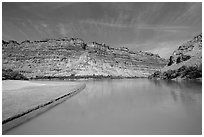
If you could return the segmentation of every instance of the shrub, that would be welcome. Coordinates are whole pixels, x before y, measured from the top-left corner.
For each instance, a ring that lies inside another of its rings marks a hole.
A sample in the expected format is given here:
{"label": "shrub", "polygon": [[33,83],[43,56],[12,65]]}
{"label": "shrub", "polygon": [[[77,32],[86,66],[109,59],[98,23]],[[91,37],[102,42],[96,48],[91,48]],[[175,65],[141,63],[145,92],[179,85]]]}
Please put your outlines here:
{"label": "shrub", "polygon": [[183,76],[187,77],[186,78],[186,79],[190,79],[201,78],[202,76],[202,69],[197,68],[199,67],[192,66],[194,67],[190,67],[185,70],[187,71],[185,71]]}
{"label": "shrub", "polygon": [[155,72],[147,78],[151,79],[156,78],[160,78],[161,74],[161,72],[159,71],[157,71]]}
{"label": "shrub", "polygon": [[23,75],[16,71],[14,71],[10,69],[2,69],[2,80],[8,80],[6,79],[15,80],[28,80],[28,78],[27,78]]}
{"label": "shrub", "polygon": [[170,56],[169,62],[168,62],[167,66],[171,66],[173,63],[173,56]]}

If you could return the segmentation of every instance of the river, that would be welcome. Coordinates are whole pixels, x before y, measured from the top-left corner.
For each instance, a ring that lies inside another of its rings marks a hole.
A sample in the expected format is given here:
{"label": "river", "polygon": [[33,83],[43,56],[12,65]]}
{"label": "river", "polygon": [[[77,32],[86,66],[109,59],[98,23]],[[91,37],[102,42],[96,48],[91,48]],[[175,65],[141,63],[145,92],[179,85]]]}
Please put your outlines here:
{"label": "river", "polygon": [[137,79],[119,79],[117,80],[98,80],[80,81],[86,83],[86,88],[82,91],[73,97],[40,115],[7,132],[7,134],[28,134],[30,135],[35,134],[39,135],[48,134],[53,134],[57,135],[66,134],[72,135],[77,134],[117,134],[115,135],[124,134],[186,134],[202,134],[202,82],[185,81],[181,82],[159,80]]}

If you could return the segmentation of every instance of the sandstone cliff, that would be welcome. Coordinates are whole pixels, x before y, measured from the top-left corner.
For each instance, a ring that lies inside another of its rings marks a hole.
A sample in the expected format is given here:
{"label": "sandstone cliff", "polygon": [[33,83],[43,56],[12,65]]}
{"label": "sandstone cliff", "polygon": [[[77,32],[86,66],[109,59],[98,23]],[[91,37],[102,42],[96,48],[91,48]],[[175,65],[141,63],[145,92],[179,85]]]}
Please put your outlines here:
{"label": "sandstone cliff", "polygon": [[202,34],[200,34],[189,41],[180,46],[179,47],[178,49],[174,51],[170,57],[168,62],[166,66],[159,71],[157,71],[152,75],[149,78],[171,79],[193,79],[202,78]]}
{"label": "sandstone cliff", "polygon": [[166,60],[161,58],[157,55],[151,53],[139,51],[135,52],[131,51],[127,48],[123,47],[119,48],[114,48],[102,43],[93,42],[91,43],[85,43],[82,39],[76,38],[64,38],[60,39],[49,39],[38,41],[25,41],[21,43],[14,41],[2,41],[2,59],[3,69],[11,69],[18,72],[23,75],[30,79],[33,78],[55,78],[86,77],[94,77],[98,76],[113,77],[146,77],[157,70],[161,69],[166,64]]}

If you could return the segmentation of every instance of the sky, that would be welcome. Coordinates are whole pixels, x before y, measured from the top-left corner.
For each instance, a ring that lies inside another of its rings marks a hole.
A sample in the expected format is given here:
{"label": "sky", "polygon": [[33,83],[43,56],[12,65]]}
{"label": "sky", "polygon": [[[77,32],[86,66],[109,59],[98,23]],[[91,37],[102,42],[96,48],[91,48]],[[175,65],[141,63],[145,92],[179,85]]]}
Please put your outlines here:
{"label": "sky", "polygon": [[2,7],[2,40],[15,40],[19,42],[26,40],[40,40],[48,38],[76,37],[82,39],[86,42],[95,42],[104,43],[115,48],[122,47],[127,47],[131,50],[135,51],[139,50],[146,51],[158,54],[164,58],[168,58],[171,53],[183,43],[191,39],[202,32],[202,2],[191,2],[193,3],[185,2],[166,2],[162,3],[158,2],[146,2],[144,3],[140,2],[128,3],[124,2],[116,3],[117,2],[105,3],[100,2],[92,3],[88,2],[84,3],[80,2],[73,3],[69,2],[50,3],[46,2],[42,3],[34,2],[24,3],[20,2],[16,3],[8,2],[3,2]]}

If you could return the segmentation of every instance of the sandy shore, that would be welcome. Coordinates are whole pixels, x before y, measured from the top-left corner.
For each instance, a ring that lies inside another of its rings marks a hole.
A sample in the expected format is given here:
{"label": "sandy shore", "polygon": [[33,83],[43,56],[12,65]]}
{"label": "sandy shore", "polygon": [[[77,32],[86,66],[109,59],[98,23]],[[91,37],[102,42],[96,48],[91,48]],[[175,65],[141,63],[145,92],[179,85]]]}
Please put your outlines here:
{"label": "sandy shore", "polygon": [[[16,121],[16,119],[20,118],[21,116],[30,115],[29,113],[33,112],[32,116],[35,112],[35,116],[38,112],[42,112],[55,105],[59,103],[71,96],[75,94],[84,88],[85,88],[85,84],[74,82],[55,82],[23,81],[14,81],[8,80],[10,81],[3,81],[2,84],[2,116],[3,131],[8,129],[21,123],[30,118],[32,118],[30,116],[26,116],[26,118],[19,120]],[[9,123],[12,123],[7,126],[3,126]],[[15,120],[15,121],[16,122],[11,122]]]}
{"label": "sandy shore", "polygon": [[3,81],[2,82],[2,90],[4,91],[9,90],[13,90],[20,89],[26,87],[42,86],[47,85],[45,84],[35,83],[28,81],[14,80],[5,80]]}

